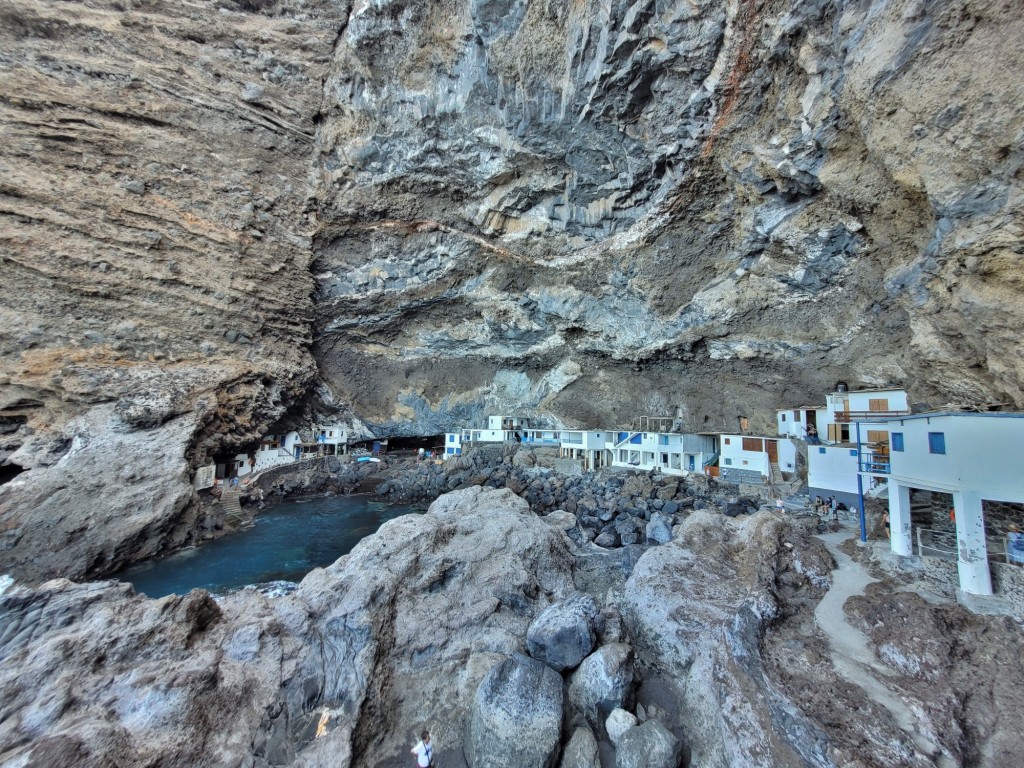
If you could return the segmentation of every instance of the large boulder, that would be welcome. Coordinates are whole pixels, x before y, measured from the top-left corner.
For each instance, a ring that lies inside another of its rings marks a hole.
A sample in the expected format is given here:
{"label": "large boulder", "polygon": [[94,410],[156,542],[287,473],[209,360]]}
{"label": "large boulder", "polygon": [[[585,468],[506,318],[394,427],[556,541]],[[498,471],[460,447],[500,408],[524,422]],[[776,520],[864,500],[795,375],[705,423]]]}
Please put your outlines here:
{"label": "large boulder", "polygon": [[680,744],[674,735],[657,720],[649,720],[642,725],[628,729],[621,736],[616,745],[616,768],[677,768],[680,764]]}
{"label": "large boulder", "polygon": [[608,714],[614,709],[627,704],[632,693],[634,669],[632,647],[623,643],[615,643],[604,646],[583,661],[571,678],[569,689],[569,699],[573,706],[582,713],[595,728],[600,728]]}
{"label": "large boulder", "polygon": [[659,514],[655,514],[646,527],[646,535],[648,542],[658,544],[665,544],[672,540],[672,519],[671,515]]}
{"label": "large boulder", "polygon": [[468,736],[464,745],[464,752],[469,768],[547,768],[553,765],[559,750],[563,704],[563,690],[561,677],[546,664],[517,653],[494,666],[479,685],[474,701]]}
{"label": "large boulder", "polygon": [[563,752],[560,768],[600,768],[600,761],[597,741],[590,729],[585,727],[578,727],[574,732]]}
{"label": "large boulder", "polygon": [[592,597],[577,592],[550,606],[540,613],[530,626],[527,633],[527,644],[530,655],[559,671],[575,668],[593,649],[596,638],[603,628],[603,621],[600,610]]}

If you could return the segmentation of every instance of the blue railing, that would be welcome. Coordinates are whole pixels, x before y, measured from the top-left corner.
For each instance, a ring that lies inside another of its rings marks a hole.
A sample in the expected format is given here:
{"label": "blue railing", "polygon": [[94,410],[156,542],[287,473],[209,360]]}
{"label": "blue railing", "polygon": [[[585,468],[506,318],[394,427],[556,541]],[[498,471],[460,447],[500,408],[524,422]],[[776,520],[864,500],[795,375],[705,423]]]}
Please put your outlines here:
{"label": "blue railing", "polygon": [[860,451],[858,460],[859,462],[859,471],[871,474],[890,474],[890,457],[886,454]]}

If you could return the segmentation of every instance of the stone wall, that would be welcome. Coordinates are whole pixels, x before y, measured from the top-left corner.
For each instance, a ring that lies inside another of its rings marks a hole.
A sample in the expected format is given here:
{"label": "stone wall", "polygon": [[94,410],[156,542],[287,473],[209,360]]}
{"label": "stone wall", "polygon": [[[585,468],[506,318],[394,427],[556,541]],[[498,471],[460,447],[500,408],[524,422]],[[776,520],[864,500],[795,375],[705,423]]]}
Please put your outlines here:
{"label": "stone wall", "polygon": [[741,484],[759,486],[764,486],[764,481],[763,476],[758,471],[741,469],[721,465],[719,479],[722,482],[739,485]]}
{"label": "stone wall", "polygon": [[1008,600],[1015,614],[1019,617],[1024,617],[1024,567],[998,562],[990,562],[990,567],[994,593],[1004,597]]}

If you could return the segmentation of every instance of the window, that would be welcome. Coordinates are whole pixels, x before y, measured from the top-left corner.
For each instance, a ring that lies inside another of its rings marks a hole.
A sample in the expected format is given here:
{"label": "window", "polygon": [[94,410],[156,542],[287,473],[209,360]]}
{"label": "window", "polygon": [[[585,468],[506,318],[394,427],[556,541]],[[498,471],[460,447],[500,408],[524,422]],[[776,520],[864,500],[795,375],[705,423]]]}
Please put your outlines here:
{"label": "window", "polygon": [[669,436],[667,435],[659,435],[659,444],[662,445],[669,445]]}
{"label": "window", "polygon": [[785,413],[781,414],[781,420],[782,422],[786,422],[787,421],[787,417]]}
{"label": "window", "polygon": [[727,458],[723,461],[725,461],[725,464],[731,466],[732,464],[732,460],[731,458]]}
{"label": "window", "polygon": [[858,456],[858,450],[856,449],[849,449],[849,454],[854,457]]}
{"label": "window", "polygon": [[724,444],[727,445],[731,445],[731,441],[730,438],[726,437],[725,439],[724,437]]}
{"label": "window", "polygon": [[448,438],[450,443],[455,441],[455,435],[453,434],[451,436],[450,434]]}
{"label": "window", "polygon": [[454,447],[448,447],[447,449],[447,453],[450,454],[454,454],[455,450]]}
{"label": "window", "polygon": [[889,403],[887,398],[871,398],[868,403],[870,412],[884,412],[889,410]]}
{"label": "window", "polygon": [[826,454],[826,452],[827,452],[825,447],[819,447],[818,451],[820,455],[821,454]]}
{"label": "window", "polygon": [[748,438],[744,437],[742,441],[742,447],[744,451],[760,452],[763,451],[763,441],[759,438]]}
{"label": "window", "polygon": [[663,465],[667,465],[669,460],[669,455],[666,453],[662,453],[660,454],[661,458],[661,464]]}
{"label": "window", "polygon": [[904,435],[900,432],[892,432],[890,438],[892,451],[897,452],[904,452]]}
{"label": "window", "polygon": [[944,433],[940,432],[929,432],[928,434],[929,452],[933,454],[946,454]]}
{"label": "window", "polygon": [[801,421],[801,417],[800,412],[797,408],[793,412],[793,420],[797,422]]}

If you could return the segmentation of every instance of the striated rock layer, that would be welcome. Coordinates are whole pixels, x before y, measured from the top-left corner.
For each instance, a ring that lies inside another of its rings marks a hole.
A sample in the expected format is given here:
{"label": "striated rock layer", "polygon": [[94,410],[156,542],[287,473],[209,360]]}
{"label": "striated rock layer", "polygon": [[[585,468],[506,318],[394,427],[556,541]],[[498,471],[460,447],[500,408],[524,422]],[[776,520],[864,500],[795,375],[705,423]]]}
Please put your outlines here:
{"label": "striated rock layer", "polygon": [[[1020,258],[1024,17],[1013,3],[991,0],[712,0],[533,2],[522,0],[225,0],[221,3],[13,0],[0,9],[0,278],[0,461],[28,470],[0,490],[0,568],[33,577],[108,573],[133,552],[175,547],[191,535],[195,505],[186,483],[196,465],[246,449],[284,416],[293,427],[318,410],[381,434],[435,434],[500,410],[539,413],[571,425],[628,425],[636,416],[681,413],[687,428],[734,429],[737,415],[767,429],[774,406],[814,401],[833,383],[906,385],[917,403],[1024,406]],[[63,547],[93,507],[117,525],[91,524],[98,540],[70,563],[47,569],[48,535]],[[74,446],[122,443],[138,448],[95,461]],[[86,475],[96,487],[80,497],[71,491]]]}
{"label": "striated rock layer", "polygon": [[490,0],[440,3],[409,2],[358,3],[335,51],[317,145],[321,228],[315,238],[317,292],[315,353],[325,380],[363,417],[391,430],[436,428],[477,415],[481,405],[534,408],[574,424],[625,423],[640,413],[666,414],[681,406],[690,424],[734,427],[737,413],[765,427],[774,406],[813,399],[834,382],[907,385],[916,401],[1024,404],[1020,355],[1024,306],[1015,287],[1021,246],[1021,37],[1024,21],[1018,8],[1004,2],[766,2],[590,0],[571,4]]}
{"label": "striated rock layer", "polygon": [[[171,2],[75,4],[15,1],[0,9],[0,170],[0,458],[28,470],[0,490],[0,572],[12,570],[22,576],[104,574],[129,558],[182,542],[189,535],[195,510],[188,484],[192,467],[254,440],[303,393],[315,370],[308,351],[311,313],[309,168],[321,81],[344,10],[326,3],[180,4]],[[94,540],[60,562],[48,555],[83,536]]]}

